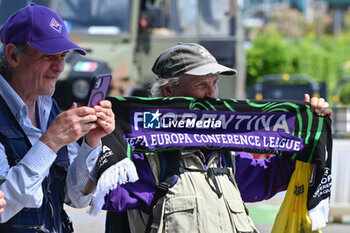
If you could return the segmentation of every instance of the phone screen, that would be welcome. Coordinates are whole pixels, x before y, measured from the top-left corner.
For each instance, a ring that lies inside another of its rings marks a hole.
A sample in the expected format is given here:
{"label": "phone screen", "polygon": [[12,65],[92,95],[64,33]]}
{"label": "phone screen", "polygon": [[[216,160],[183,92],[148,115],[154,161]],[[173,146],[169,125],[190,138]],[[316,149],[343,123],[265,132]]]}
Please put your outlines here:
{"label": "phone screen", "polygon": [[108,92],[111,80],[111,78],[112,78],[110,74],[103,74],[99,75],[96,75],[93,79],[91,83],[88,97],[87,106],[92,107],[99,104],[100,101],[105,99],[106,96]]}

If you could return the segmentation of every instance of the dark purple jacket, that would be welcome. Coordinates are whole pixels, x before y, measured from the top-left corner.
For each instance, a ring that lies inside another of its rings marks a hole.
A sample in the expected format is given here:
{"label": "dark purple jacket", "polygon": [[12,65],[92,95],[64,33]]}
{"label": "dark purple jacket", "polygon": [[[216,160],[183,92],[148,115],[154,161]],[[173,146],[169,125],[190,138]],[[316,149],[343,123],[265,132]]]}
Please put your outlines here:
{"label": "dark purple jacket", "polygon": [[[255,160],[252,155],[244,152],[236,152],[236,165],[235,178],[240,191],[242,198],[245,202],[255,202],[268,199],[275,195],[277,193],[286,189],[295,167],[295,161],[290,159],[278,156],[273,156],[267,160]],[[105,197],[105,204],[103,209],[116,212],[120,212],[132,209],[140,209],[147,213],[150,213],[149,207],[152,201],[156,188],[156,184],[151,170],[143,154],[134,154],[134,162],[140,179],[134,183],[128,183],[120,186]]]}

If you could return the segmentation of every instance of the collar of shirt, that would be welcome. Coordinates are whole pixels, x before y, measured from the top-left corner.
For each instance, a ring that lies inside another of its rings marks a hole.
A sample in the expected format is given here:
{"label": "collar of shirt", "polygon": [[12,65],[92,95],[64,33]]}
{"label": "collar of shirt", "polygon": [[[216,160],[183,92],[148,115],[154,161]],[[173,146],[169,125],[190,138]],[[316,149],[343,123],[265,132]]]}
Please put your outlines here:
{"label": "collar of shirt", "polygon": [[[4,99],[7,103],[13,115],[14,115],[21,126],[23,125],[24,121],[27,117],[28,110],[26,105],[20,97],[15,91],[0,73],[0,94]],[[39,106],[38,111],[40,121],[41,125],[40,124],[41,129],[46,130],[47,124],[48,119],[52,104],[51,96],[39,96],[37,100],[37,105]]]}

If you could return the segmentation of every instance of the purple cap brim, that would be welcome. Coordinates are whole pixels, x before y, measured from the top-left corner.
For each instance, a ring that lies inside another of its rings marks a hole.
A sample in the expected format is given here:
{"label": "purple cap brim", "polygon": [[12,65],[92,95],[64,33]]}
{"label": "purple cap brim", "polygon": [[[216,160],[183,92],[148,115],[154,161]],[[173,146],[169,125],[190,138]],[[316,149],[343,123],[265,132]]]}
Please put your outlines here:
{"label": "purple cap brim", "polygon": [[235,70],[219,64],[217,63],[209,63],[195,68],[189,71],[185,72],[185,74],[200,76],[212,74],[230,75],[234,75],[238,72]]}
{"label": "purple cap brim", "polygon": [[28,44],[37,50],[43,53],[48,54],[54,54],[71,51],[76,51],[82,55],[86,55],[86,51],[74,43],[67,39],[63,37],[59,38],[56,38],[48,40],[35,42],[28,42]]}

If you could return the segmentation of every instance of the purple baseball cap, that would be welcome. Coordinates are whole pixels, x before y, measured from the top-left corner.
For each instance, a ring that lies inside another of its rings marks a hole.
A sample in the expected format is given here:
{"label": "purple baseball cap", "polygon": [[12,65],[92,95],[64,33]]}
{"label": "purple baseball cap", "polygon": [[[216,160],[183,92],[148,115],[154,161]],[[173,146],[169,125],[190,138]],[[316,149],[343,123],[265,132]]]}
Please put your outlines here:
{"label": "purple baseball cap", "polygon": [[1,41],[3,44],[14,43],[26,43],[40,52],[47,54],[54,54],[73,50],[78,52],[83,55],[85,55],[86,51],[68,39],[68,33],[62,18],[54,11],[46,7],[39,5],[32,4],[17,11],[9,17],[0,30]]}

